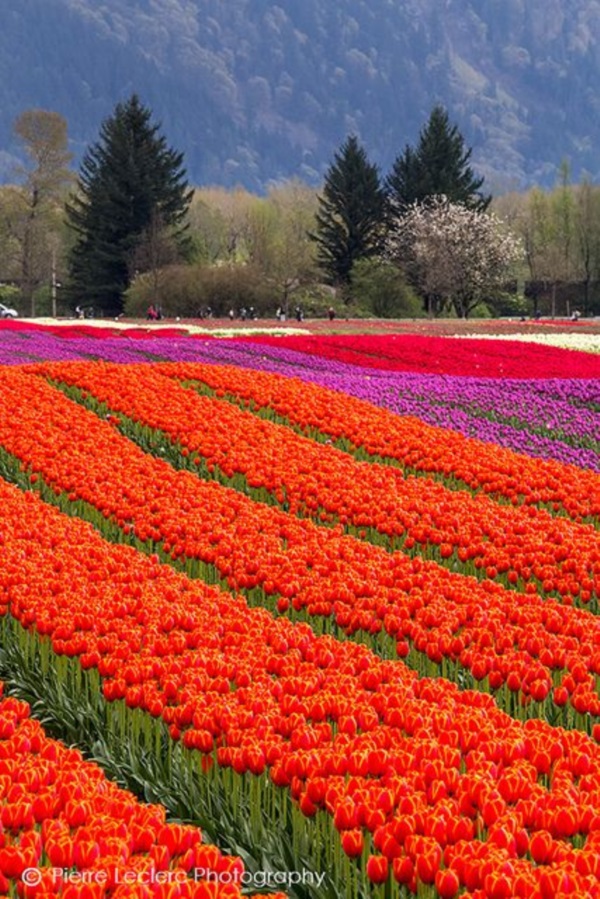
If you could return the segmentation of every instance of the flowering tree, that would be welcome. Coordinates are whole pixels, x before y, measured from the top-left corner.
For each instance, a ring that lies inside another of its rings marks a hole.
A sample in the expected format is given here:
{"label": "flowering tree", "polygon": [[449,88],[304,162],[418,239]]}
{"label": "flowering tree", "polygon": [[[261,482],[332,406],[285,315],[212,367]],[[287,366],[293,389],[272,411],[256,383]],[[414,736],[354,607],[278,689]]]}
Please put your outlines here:
{"label": "flowering tree", "polygon": [[449,202],[445,196],[436,196],[425,202],[411,205],[402,217],[397,218],[391,226],[387,243],[387,256],[404,268],[413,284],[425,298],[429,314],[437,314],[452,303],[459,318],[467,318],[474,308],[507,280],[512,266],[521,258],[523,250],[518,239],[504,229],[501,222],[491,214],[468,208],[462,204]]}

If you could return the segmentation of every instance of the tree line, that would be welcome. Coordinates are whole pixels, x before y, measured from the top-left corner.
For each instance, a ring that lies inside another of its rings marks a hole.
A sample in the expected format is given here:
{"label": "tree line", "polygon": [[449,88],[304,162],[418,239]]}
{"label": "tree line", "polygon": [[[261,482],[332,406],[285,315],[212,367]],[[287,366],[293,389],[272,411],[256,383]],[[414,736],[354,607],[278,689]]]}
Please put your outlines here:
{"label": "tree line", "polygon": [[349,135],[334,155],[320,192],[297,180],[272,187],[264,196],[219,188],[190,188],[182,155],[170,147],[150,111],[135,95],[120,103],[100,127],[98,141],[87,150],[78,174],[71,170],[66,121],[54,111],[27,110],[13,125],[28,161],[16,175],[16,184],[0,188],[0,301],[16,304],[24,314],[143,315],[151,302],[171,316],[236,315],[243,309],[272,317],[276,308],[302,307],[307,314],[323,314],[330,305],[347,314],[387,316],[564,313],[579,306],[584,314],[600,312],[600,189],[588,182],[571,186],[566,164],[554,191],[534,190],[491,198],[470,165],[471,151],[441,105],[434,107],[414,146],[406,145],[384,178],[354,135]]}

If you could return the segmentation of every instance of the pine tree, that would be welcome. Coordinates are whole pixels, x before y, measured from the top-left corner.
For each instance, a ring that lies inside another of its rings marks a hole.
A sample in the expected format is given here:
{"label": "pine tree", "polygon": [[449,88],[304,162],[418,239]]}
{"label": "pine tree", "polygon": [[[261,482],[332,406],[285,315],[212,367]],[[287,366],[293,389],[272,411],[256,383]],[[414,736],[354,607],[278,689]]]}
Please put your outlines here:
{"label": "pine tree", "polygon": [[111,314],[122,312],[123,296],[134,274],[133,268],[140,258],[138,248],[158,221],[183,250],[186,243],[186,227],[184,223],[192,194],[188,188],[183,167],[183,155],[169,148],[157,125],[151,122],[151,113],[134,94],[130,99],[117,105],[112,116],[102,124],[98,142],[87,151],[80,170],[78,192],[67,206],[67,220],[76,237],[70,256],[69,294],[78,303],[90,303]]}
{"label": "pine tree", "polygon": [[469,164],[472,150],[465,148],[464,139],[455,125],[450,125],[448,115],[442,106],[436,105],[432,111],[427,125],[422,129],[417,147],[413,148],[407,145],[403,153],[395,161],[386,182],[386,188],[390,204],[394,212],[401,214],[414,203],[421,203],[435,196],[444,195],[450,203],[462,203],[468,208],[483,212],[488,206],[492,197],[483,195],[480,190],[483,184],[484,178],[477,178]]}
{"label": "pine tree", "polygon": [[316,218],[316,230],[310,236],[318,245],[318,262],[332,284],[344,284],[349,283],[352,267],[358,259],[369,258],[379,254],[383,244],[386,203],[385,194],[377,167],[369,162],[365,150],[359,146],[356,136],[350,136],[334,156],[334,161],[327,172]]}

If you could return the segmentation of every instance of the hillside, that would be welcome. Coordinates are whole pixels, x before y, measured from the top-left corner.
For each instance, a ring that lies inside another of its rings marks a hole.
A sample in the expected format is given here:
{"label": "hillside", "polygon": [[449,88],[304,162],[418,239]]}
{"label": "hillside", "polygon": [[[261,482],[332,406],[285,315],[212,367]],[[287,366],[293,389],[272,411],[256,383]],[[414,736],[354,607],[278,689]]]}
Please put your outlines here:
{"label": "hillside", "polygon": [[116,102],[136,90],[162,123],[170,143],[185,153],[190,179],[196,184],[242,185],[260,190],[270,181],[296,176],[317,184],[336,149],[349,132],[357,133],[372,159],[386,172],[407,141],[413,144],[435,101],[442,101],[474,150],[474,161],[493,189],[553,182],[561,159],[569,158],[575,179],[584,171],[600,179],[600,98],[595,87],[600,69],[600,2],[593,0],[427,0],[259,0],[3,0],[0,51],[0,179],[9,180],[17,148],[11,136],[11,123],[24,108],[39,107],[57,110],[66,117],[77,161]]}

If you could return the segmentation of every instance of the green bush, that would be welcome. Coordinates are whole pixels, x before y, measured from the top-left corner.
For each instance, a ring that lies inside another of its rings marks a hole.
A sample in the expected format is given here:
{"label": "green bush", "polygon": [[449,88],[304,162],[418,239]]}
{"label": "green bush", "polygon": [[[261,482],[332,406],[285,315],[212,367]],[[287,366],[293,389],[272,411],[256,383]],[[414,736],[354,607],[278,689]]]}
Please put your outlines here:
{"label": "green bush", "polygon": [[486,304],[491,310],[493,314],[502,317],[514,317],[528,315],[532,314],[532,303],[530,299],[525,297],[521,294],[504,291],[494,296],[487,299]]}
{"label": "green bush", "polygon": [[22,313],[21,304],[21,294],[19,289],[11,285],[0,283],[0,303],[8,307],[13,308]]}
{"label": "green bush", "polygon": [[469,314],[469,318],[474,319],[489,319],[493,317],[493,313],[485,302],[481,302],[476,306],[470,310]]}
{"label": "green bush", "polygon": [[145,274],[135,279],[125,296],[125,315],[129,317],[144,317],[150,303],[159,306],[166,317],[178,317],[193,318],[205,316],[209,307],[215,317],[226,317],[231,309],[238,315],[240,309],[253,307],[258,315],[273,317],[277,304],[272,291],[265,283],[259,272],[250,265],[202,266],[176,265],[160,271],[158,278]]}
{"label": "green bush", "polygon": [[423,316],[423,303],[407,283],[403,274],[396,266],[382,260],[362,259],[355,264],[352,270],[350,290],[351,300],[359,306],[368,308],[374,316],[384,318],[414,318]]}

